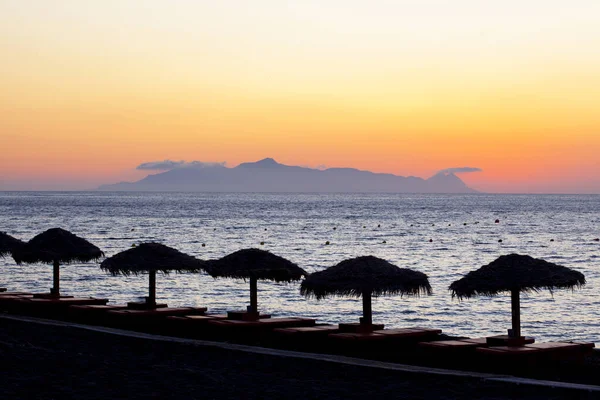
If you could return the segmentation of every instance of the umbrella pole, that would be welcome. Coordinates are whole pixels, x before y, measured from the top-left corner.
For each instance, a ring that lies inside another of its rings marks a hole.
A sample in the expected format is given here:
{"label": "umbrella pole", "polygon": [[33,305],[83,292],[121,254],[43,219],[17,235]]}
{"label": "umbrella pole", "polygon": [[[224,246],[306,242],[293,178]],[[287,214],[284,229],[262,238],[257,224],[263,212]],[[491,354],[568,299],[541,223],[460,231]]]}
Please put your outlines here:
{"label": "umbrella pole", "polygon": [[520,318],[520,291],[517,289],[511,289],[511,300],[512,322],[512,333],[513,337],[517,338],[521,337]]}
{"label": "umbrella pole", "polygon": [[251,276],[250,281],[250,311],[253,312],[258,312],[257,305],[257,278]]}
{"label": "umbrella pole", "polygon": [[60,290],[59,285],[60,277],[59,262],[56,260],[54,260],[53,265],[53,287],[51,290],[51,294],[58,296],[60,295]]}
{"label": "umbrella pole", "polygon": [[149,295],[147,299],[147,304],[155,306],[156,304],[156,271],[154,270],[150,270],[149,273]]}
{"label": "umbrella pole", "polygon": [[372,296],[371,291],[367,292],[366,291],[362,293],[363,305],[363,317],[361,321],[362,326],[363,325],[372,325]]}

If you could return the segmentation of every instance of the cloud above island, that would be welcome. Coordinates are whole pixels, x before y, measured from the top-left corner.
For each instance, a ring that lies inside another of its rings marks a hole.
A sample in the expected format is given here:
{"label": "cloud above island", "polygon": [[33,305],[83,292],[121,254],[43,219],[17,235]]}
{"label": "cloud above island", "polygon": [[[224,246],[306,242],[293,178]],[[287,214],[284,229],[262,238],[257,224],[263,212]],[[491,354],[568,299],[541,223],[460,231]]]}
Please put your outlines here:
{"label": "cloud above island", "polygon": [[156,161],[146,162],[141,164],[136,167],[136,170],[157,170],[166,171],[181,168],[194,168],[217,167],[224,167],[226,163],[224,162],[213,162],[191,161],[189,162],[181,160],[181,161],[164,160],[162,161]]}
{"label": "cloud above island", "polygon": [[467,173],[480,172],[484,171],[480,168],[472,167],[458,167],[454,168],[449,168],[441,170],[437,173],[442,174],[446,174],[455,173],[453,174],[460,173]]}

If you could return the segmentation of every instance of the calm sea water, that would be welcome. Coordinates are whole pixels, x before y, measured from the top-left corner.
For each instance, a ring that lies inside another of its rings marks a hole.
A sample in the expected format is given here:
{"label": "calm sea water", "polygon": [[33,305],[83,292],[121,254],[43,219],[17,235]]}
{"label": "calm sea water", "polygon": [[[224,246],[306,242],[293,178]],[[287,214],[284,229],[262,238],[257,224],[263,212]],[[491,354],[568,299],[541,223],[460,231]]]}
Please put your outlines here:
{"label": "calm sea water", "polygon": [[[592,239],[600,237],[600,196],[487,195],[254,194],[43,192],[0,192],[0,229],[25,240],[51,227],[65,228],[97,245],[109,256],[143,242],[154,241],[163,243],[203,259],[220,257],[242,248],[260,247],[292,260],[309,272],[318,271],[348,258],[363,255],[375,255],[398,265],[421,271],[428,275],[434,291],[433,296],[411,297],[381,297],[374,300],[374,320],[389,327],[422,326],[441,328],[447,333],[472,337],[505,333],[510,326],[510,295],[477,298],[460,302],[452,298],[447,288],[452,281],[502,255],[515,252],[545,259],[584,272],[588,283],[582,290],[522,294],[522,331],[541,340],[573,339],[600,342],[600,243]],[[216,280],[204,274],[172,274],[157,277],[157,297],[171,306],[206,306],[213,312],[244,308],[248,303],[248,282],[223,279]],[[321,322],[356,321],[361,314],[361,299],[336,298],[319,301],[300,297],[298,284],[259,283],[259,309],[277,315],[316,317]],[[100,270],[98,263],[68,265],[61,268],[61,289],[65,294],[108,297],[114,304],[137,300],[147,294],[147,276],[113,277]],[[12,290],[47,291],[52,285],[51,267],[47,265],[16,265],[11,258],[0,259],[0,284]]]}

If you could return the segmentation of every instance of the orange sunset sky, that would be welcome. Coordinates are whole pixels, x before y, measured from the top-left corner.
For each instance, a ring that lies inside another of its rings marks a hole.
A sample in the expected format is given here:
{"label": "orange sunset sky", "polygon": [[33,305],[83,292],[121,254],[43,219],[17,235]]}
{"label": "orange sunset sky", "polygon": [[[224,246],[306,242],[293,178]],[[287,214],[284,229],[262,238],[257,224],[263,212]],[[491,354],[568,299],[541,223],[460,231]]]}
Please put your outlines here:
{"label": "orange sunset sky", "polygon": [[134,169],[141,163],[168,159],[227,163],[228,167],[270,156],[287,165],[348,167],[427,178],[443,168],[468,166],[481,168],[483,172],[460,175],[469,186],[485,192],[600,193],[600,1],[507,0],[501,1],[461,0],[286,1],[282,0],[224,1],[93,0],[0,0],[0,190],[31,190],[92,189],[101,184],[140,179],[149,172]]}

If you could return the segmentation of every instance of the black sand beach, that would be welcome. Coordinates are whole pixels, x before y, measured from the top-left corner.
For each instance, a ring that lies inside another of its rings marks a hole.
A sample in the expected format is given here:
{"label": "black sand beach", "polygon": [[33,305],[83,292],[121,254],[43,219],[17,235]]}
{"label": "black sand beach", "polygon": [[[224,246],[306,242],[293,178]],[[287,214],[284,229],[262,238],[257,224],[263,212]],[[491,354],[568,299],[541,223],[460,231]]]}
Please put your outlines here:
{"label": "black sand beach", "polygon": [[194,344],[151,340],[118,335],[65,326],[57,326],[0,318],[0,388],[3,398],[10,399],[42,398],[47,399],[236,399],[316,399],[325,398],[362,399],[366,398],[441,399],[600,399],[600,392],[490,381],[479,378],[433,375],[350,365],[324,361],[257,354]]}

